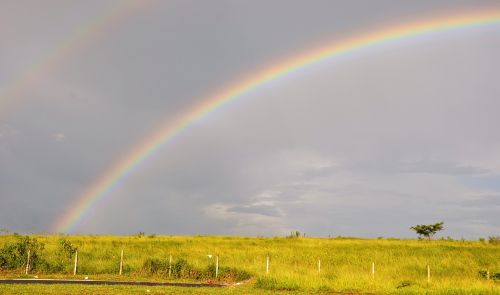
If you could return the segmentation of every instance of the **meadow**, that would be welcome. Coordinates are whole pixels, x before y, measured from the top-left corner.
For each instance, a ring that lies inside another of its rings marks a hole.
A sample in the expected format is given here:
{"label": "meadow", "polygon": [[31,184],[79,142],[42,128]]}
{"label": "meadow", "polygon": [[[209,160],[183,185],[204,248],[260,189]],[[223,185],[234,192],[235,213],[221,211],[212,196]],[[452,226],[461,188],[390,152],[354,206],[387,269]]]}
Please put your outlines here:
{"label": "meadow", "polygon": [[[442,240],[361,239],[351,238],[280,238],[184,236],[141,236],[30,236],[44,248],[37,251],[38,263],[26,276],[24,266],[9,268],[3,267],[0,271],[0,278],[20,278],[25,277],[82,279],[87,276],[92,279],[209,282],[233,282],[252,278],[246,284],[229,288],[194,288],[184,289],[177,287],[79,286],[0,285],[0,293],[22,294],[37,293],[94,293],[103,294],[144,293],[146,289],[158,294],[191,293],[211,294],[286,293],[336,292],[354,294],[500,294],[500,281],[493,278],[500,276],[500,245],[486,241]],[[18,243],[21,236],[3,235],[0,239],[0,265],[8,247]],[[77,276],[73,275],[73,251],[78,248],[78,263]],[[120,256],[122,248],[124,252],[123,275],[119,275]],[[219,277],[215,278],[215,257],[219,257]],[[170,254],[172,259],[171,277],[168,273]],[[266,260],[269,256],[269,273],[266,273]],[[431,268],[428,282],[427,265]],[[490,279],[486,280],[486,271],[489,271]],[[374,276],[371,270],[375,265]]]}

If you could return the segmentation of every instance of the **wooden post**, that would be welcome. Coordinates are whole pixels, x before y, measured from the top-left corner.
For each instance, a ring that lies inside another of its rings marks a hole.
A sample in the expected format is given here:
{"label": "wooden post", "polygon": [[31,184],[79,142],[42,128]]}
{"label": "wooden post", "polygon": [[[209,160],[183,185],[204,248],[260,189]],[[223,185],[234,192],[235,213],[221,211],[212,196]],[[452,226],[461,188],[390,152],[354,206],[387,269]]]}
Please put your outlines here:
{"label": "wooden post", "polygon": [[170,255],[169,258],[169,265],[168,276],[171,277],[172,265],[172,255]]}
{"label": "wooden post", "polygon": [[269,256],[267,256],[266,263],[266,274],[270,273],[269,272]]}
{"label": "wooden post", "polygon": [[319,258],[318,263],[318,273],[322,272],[321,271],[321,261]]}
{"label": "wooden post", "polygon": [[427,282],[429,285],[430,281],[430,267],[431,266],[427,265]]}
{"label": "wooden post", "polygon": [[375,275],[375,264],[376,263],[372,262],[372,279],[374,279]]}
{"label": "wooden post", "polygon": [[219,258],[220,257],[216,256],[216,272],[215,276],[216,278],[218,277],[219,267]]}
{"label": "wooden post", "polygon": [[486,279],[489,280],[490,279],[490,275],[489,268],[486,273]]}
{"label": "wooden post", "polygon": [[121,253],[120,262],[119,275],[122,275],[123,267],[123,263],[124,251],[122,248]]}
{"label": "wooden post", "polygon": [[77,273],[78,256],[78,251],[75,251],[75,255],[74,266],[74,270],[73,272],[75,276]]}
{"label": "wooden post", "polygon": [[29,273],[30,261],[30,250],[28,250],[27,262],[26,265],[25,274],[27,275]]}

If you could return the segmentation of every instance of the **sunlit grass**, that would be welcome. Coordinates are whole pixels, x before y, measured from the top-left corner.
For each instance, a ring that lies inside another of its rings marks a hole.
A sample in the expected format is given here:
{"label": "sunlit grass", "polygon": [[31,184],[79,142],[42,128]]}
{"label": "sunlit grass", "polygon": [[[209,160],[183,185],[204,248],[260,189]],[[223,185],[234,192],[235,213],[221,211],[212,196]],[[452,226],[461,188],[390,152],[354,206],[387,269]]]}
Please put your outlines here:
{"label": "sunlit grass", "polygon": [[[78,247],[79,261],[77,279],[86,276],[96,279],[145,280],[170,280],[166,275],[148,275],[140,271],[146,258],[156,258],[167,262],[171,254],[174,260],[184,258],[194,267],[202,269],[214,263],[215,256],[219,255],[221,267],[232,267],[247,271],[256,277],[252,290],[282,290],[314,292],[326,291],[388,293],[415,294],[421,293],[440,294],[500,294],[500,283],[479,277],[478,271],[487,269],[493,272],[500,272],[500,246],[474,241],[436,241],[368,239],[282,238],[208,237],[171,237],[165,236],[149,237],[127,236],[123,237],[109,236],[64,236],[74,245]],[[43,257],[49,261],[56,259],[56,254],[59,236],[36,236],[39,241],[45,243]],[[72,277],[73,264],[68,262],[63,273],[48,274],[38,273],[38,277]],[[121,249],[125,250],[124,275],[118,276]],[[22,269],[14,272],[2,272],[1,277],[13,277],[21,275]],[[14,240],[14,236],[0,236],[0,246]],[[270,256],[270,273],[266,274],[266,256]],[[427,264],[431,269],[430,283],[427,282]],[[375,263],[375,277],[371,274],[372,263]],[[321,272],[318,271],[318,259],[321,259]],[[213,255],[211,260],[207,255]]]}

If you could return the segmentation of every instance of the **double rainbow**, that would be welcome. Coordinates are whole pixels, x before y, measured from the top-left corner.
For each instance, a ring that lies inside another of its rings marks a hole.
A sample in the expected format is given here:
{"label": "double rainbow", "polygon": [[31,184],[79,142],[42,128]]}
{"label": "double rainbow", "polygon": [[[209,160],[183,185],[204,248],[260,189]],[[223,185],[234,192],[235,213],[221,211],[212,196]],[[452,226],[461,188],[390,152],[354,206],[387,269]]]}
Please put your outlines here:
{"label": "double rainbow", "polygon": [[50,71],[80,51],[94,43],[111,30],[116,25],[129,16],[135,13],[141,8],[150,3],[148,1],[120,0],[114,3],[102,11],[90,21],[78,27],[65,38],[58,43],[57,46],[41,55],[35,63],[34,63],[26,70],[6,83],[4,89],[0,89],[0,114],[6,114],[20,100],[16,100],[16,96],[23,91],[26,85],[44,75],[46,71]]}
{"label": "double rainbow", "polygon": [[415,36],[457,30],[463,28],[500,24],[500,9],[491,11],[469,12],[464,14],[448,16],[411,23],[407,23],[353,37],[340,42],[334,42],[326,46],[289,59],[284,62],[252,75],[247,79],[231,84],[216,94],[207,98],[174,121],[168,120],[163,124],[152,134],[107,169],[103,175],[77,198],[68,211],[57,220],[53,228],[55,232],[67,232],[74,229],[98,200],[109,194],[116,187],[142,163],[183,131],[215,110],[239,98],[258,87],[276,80],[302,68],[358,50],[393,41],[404,40]]}

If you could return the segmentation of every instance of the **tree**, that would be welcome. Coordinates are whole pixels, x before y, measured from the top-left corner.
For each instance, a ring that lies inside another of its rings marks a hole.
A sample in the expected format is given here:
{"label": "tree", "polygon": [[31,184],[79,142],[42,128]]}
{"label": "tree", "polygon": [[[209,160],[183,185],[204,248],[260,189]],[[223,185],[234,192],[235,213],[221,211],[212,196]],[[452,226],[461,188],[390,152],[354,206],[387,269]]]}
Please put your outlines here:
{"label": "tree", "polygon": [[297,229],[296,231],[292,231],[289,236],[286,237],[288,238],[300,238],[301,234]]}
{"label": "tree", "polygon": [[427,225],[416,225],[409,228],[413,230],[419,235],[419,238],[424,237],[428,239],[429,240],[431,240],[434,235],[439,231],[444,229],[443,224],[445,223],[443,222],[438,222],[438,223]]}

